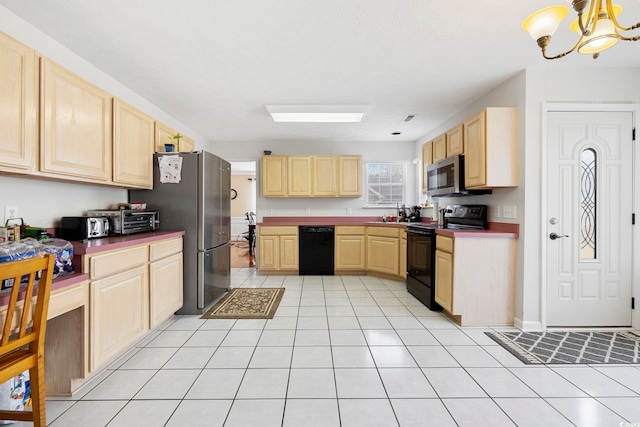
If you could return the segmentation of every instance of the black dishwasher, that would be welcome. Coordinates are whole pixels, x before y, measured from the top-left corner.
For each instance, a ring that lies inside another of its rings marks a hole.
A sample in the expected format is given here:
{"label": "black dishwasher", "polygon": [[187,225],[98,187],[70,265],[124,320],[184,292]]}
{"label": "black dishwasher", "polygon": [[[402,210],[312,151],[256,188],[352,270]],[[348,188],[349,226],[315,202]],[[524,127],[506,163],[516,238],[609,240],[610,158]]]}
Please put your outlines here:
{"label": "black dishwasher", "polygon": [[299,226],[299,275],[334,275],[334,226]]}

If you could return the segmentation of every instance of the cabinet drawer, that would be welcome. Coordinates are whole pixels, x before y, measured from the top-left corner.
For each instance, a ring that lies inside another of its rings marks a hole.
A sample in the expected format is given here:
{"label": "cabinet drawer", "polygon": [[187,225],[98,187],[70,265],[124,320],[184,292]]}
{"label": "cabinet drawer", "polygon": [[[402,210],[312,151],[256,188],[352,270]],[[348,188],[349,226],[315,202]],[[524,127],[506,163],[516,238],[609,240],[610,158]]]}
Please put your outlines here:
{"label": "cabinet drawer", "polygon": [[90,263],[90,277],[93,279],[105,276],[122,271],[125,271],[133,267],[145,264],[148,260],[148,246],[144,245],[127,249],[110,252],[106,254],[91,256]]}
{"label": "cabinet drawer", "polygon": [[363,226],[336,226],[335,229],[335,235],[365,235],[365,227]]}
{"label": "cabinet drawer", "polygon": [[400,228],[394,227],[388,226],[390,227],[367,227],[367,235],[386,237],[399,237]]}
{"label": "cabinet drawer", "polygon": [[446,252],[453,253],[454,241],[452,240],[454,239],[449,237],[438,235],[436,237],[436,248],[439,250],[445,251]]}
{"label": "cabinet drawer", "polygon": [[259,227],[258,233],[263,236],[270,235],[298,235],[298,227],[294,226],[270,226],[266,227]]}
{"label": "cabinet drawer", "polygon": [[151,244],[150,247],[150,261],[154,261],[182,251],[183,245],[182,238],[178,238],[169,240]]}
{"label": "cabinet drawer", "polygon": [[86,295],[85,291],[86,281],[83,281],[78,284],[63,288],[62,290],[52,292],[50,296],[48,313],[47,318],[51,319],[74,309],[85,305],[85,299]]}

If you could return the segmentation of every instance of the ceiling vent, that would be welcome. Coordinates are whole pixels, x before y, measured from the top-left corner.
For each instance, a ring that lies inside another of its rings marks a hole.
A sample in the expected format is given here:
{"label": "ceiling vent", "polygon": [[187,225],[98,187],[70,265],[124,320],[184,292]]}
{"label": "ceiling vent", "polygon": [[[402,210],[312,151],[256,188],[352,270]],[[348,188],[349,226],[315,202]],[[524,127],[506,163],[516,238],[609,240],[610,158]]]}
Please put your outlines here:
{"label": "ceiling vent", "polygon": [[412,120],[415,116],[416,115],[407,115],[403,120],[404,122],[408,122]]}

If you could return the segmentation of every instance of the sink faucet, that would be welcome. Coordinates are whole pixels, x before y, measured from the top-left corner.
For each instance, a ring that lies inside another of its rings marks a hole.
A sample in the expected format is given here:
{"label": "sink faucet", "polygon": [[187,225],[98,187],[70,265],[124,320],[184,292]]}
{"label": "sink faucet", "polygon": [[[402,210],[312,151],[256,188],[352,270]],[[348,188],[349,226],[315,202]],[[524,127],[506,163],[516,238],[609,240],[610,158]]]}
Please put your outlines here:
{"label": "sink faucet", "polygon": [[407,217],[407,213],[406,208],[404,203],[398,207],[398,214],[397,216],[398,222],[405,222]]}

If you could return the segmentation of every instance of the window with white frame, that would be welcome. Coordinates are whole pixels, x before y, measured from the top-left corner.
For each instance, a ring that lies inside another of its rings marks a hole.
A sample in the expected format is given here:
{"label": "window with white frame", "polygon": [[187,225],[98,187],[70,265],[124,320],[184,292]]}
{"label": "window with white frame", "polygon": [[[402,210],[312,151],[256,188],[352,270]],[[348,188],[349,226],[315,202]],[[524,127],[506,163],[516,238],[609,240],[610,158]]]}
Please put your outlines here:
{"label": "window with white frame", "polygon": [[391,206],[395,207],[397,203],[403,203],[405,196],[406,177],[407,173],[406,163],[368,163],[366,166],[366,172],[367,206]]}

